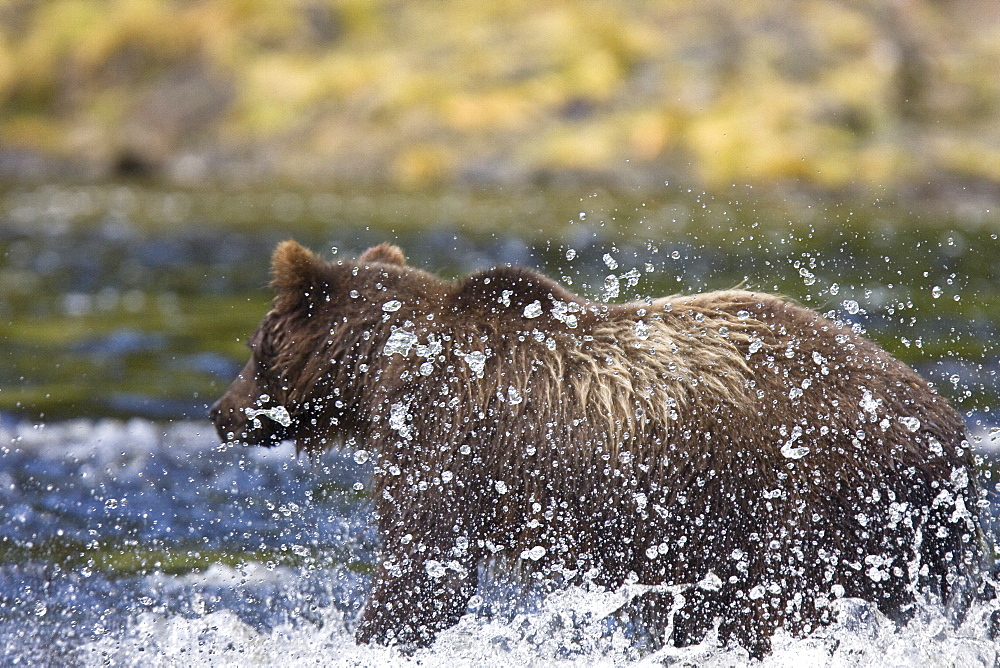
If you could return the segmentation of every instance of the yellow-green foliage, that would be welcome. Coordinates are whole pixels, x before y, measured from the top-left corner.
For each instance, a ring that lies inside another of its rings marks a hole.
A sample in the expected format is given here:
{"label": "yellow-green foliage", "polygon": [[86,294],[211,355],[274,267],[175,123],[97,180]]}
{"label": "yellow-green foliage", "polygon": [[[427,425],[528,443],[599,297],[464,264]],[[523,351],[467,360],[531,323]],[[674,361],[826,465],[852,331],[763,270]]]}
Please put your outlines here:
{"label": "yellow-green foliage", "polygon": [[9,0],[0,6],[0,150],[26,149],[101,163],[127,151],[182,177],[191,156],[215,167],[195,174],[222,176],[243,173],[291,178],[384,179],[415,186],[469,177],[529,179],[543,172],[615,172],[626,164],[649,175],[685,173],[709,186],[799,180],[827,187],[924,181],[944,173],[1000,182],[1000,13],[994,0],[917,1],[904,3],[846,3],[834,0],[724,2],[720,0],[520,0],[405,2],[398,0]]}

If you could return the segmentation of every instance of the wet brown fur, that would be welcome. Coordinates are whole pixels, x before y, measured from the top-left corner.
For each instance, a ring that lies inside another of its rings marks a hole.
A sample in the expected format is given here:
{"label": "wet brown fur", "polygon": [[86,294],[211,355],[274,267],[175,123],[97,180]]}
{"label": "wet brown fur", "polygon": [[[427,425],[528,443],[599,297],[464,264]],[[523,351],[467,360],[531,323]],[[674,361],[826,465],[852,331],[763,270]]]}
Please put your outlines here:
{"label": "wet brown fur", "polygon": [[[920,595],[952,600],[978,562],[977,497],[962,419],[917,374],[870,342],[820,315],[771,295],[736,290],[618,305],[591,303],[535,272],[516,268],[496,268],[451,282],[408,266],[400,249],[382,244],[351,263],[326,264],[294,242],[284,242],[274,252],[276,301],[252,340],[253,358],[213,412],[223,438],[266,444],[293,437],[300,448],[315,454],[351,437],[377,457],[374,496],[383,544],[372,594],[358,629],[358,640],[419,646],[458,621],[476,587],[477,565],[489,558],[576,584],[584,580],[612,588],[627,582],[686,585],[685,603],[672,619],[673,595],[650,593],[635,602],[634,613],[655,635],[670,627],[676,644],[698,642],[718,622],[721,641],[736,641],[760,657],[778,627],[800,636],[828,620],[836,596],[863,597],[897,618]],[[286,406],[292,424],[247,420],[244,408]]]}

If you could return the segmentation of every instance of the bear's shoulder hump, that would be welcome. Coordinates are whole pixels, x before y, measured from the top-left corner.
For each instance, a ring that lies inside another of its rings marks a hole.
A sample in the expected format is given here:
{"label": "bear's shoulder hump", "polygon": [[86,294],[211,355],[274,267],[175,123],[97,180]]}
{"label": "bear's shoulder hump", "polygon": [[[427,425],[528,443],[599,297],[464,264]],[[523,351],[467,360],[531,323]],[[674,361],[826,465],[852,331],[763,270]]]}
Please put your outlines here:
{"label": "bear's shoulder hump", "polygon": [[536,302],[548,309],[554,301],[582,303],[584,301],[553,280],[533,270],[521,267],[495,267],[471,275],[459,284],[456,294],[456,304],[468,309],[500,313],[508,310],[520,312],[526,307]]}

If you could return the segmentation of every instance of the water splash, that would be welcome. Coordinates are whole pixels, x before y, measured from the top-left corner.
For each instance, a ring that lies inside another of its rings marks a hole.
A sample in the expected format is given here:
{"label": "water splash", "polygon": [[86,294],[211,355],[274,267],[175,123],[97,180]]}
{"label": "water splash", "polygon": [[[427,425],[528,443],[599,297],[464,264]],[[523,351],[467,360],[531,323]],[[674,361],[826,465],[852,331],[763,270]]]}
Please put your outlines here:
{"label": "water splash", "polygon": [[[504,588],[503,581],[486,580],[462,621],[409,660],[391,648],[356,645],[352,636],[368,585],[364,572],[374,561],[366,504],[354,487],[365,478],[357,447],[329,453],[316,463],[294,458],[290,449],[219,446],[208,423],[188,422],[168,425],[137,421],[77,421],[46,426],[0,425],[0,594],[0,665],[275,665],[392,666],[411,660],[426,666],[484,665],[752,666],[745,650],[717,647],[713,638],[693,647],[655,649],[644,645],[618,613],[647,588],[637,584],[612,591],[573,586],[544,596]],[[958,628],[951,625],[940,606],[921,604],[908,625],[899,628],[866,602],[843,598],[832,603],[838,621],[801,640],[779,634],[761,666],[994,666],[1000,656],[997,643],[989,638],[990,618],[998,603],[976,603]],[[693,585],[711,590],[719,580],[710,573]],[[983,438],[982,454],[992,458],[995,438]]]}
{"label": "water splash", "polygon": [[260,428],[261,424],[259,417],[263,416],[287,428],[292,422],[289,412],[284,406],[277,406],[264,409],[245,408],[244,411],[248,419],[252,420],[254,428]]}

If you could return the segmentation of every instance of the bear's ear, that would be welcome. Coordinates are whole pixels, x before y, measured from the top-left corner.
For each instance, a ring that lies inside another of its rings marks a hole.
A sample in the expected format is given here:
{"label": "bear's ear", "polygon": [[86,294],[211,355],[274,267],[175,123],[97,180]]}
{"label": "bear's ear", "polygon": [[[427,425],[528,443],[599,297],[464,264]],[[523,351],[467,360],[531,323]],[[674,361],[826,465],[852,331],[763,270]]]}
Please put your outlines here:
{"label": "bear's ear", "polygon": [[301,292],[315,286],[320,282],[322,269],[326,266],[316,255],[293,240],[287,240],[278,244],[272,258],[273,288],[280,292]]}
{"label": "bear's ear", "polygon": [[402,250],[397,246],[386,243],[382,243],[367,250],[358,258],[357,265],[365,266],[377,263],[404,266],[406,265],[406,258]]}

